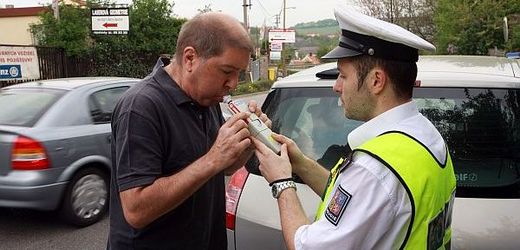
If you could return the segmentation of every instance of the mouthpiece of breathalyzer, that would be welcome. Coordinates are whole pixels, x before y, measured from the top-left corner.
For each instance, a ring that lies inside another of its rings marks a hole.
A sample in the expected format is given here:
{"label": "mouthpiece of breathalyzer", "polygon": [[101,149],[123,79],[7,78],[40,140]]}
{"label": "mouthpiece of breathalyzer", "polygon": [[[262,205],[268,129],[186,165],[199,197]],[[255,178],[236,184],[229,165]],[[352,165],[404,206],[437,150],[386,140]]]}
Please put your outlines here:
{"label": "mouthpiece of breathalyzer", "polygon": [[[252,136],[259,140],[276,153],[279,154],[280,152],[281,144],[273,139],[272,136],[273,133],[257,115],[252,112],[247,119],[248,128]],[[237,114],[241,112],[249,112],[248,107],[246,103],[240,100],[232,100],[229,95],[224,97],[224,101],[227,105],[228,110],[233,114]]]}

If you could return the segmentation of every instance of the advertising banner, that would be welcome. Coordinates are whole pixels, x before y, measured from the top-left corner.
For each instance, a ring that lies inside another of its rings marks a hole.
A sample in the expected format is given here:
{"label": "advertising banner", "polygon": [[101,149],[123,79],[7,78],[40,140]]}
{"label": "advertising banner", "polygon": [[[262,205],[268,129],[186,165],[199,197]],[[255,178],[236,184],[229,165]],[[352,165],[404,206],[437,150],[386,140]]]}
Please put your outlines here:
{"label": "advertising banner", "polygon": [[11,46],[0,46],[0,81],[5,80],[12,80],[16,79],[20,80],[31,79],[40,79],[40,73],[37,52],[35,47]]}

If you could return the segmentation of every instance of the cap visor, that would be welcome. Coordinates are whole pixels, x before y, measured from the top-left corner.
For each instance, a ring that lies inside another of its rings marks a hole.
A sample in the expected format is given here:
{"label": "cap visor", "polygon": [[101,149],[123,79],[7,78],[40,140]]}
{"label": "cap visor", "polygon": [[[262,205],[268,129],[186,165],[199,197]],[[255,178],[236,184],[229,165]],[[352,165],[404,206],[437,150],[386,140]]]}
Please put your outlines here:
{"label": "cap visor", "polygon": [[351,57],[360,55],[363,53],[349,49],[342,47],[338,46],[325,55],[320,58],[325,59],[338,59],[347,57]]}

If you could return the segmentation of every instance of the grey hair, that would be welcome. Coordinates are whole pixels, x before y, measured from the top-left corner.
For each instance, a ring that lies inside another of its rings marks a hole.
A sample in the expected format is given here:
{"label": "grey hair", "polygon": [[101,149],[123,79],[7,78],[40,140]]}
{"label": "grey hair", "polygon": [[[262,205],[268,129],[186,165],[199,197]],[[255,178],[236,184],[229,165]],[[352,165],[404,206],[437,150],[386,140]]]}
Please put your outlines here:
{"label": "grey hair", "polygon": [[196,16],[184,24],[180,30],[177,42],[177,46],[175,56],[177,61],[181,66],[181,59],[185,48],[189,46],[193,47],[201,58],[207,59],[213,57],[221,55],[226,47],[230,47],[243,49],[252,52],[253,48],[252,43],[247,32],[237,20],[230,16],[220,13],[204,13]]}

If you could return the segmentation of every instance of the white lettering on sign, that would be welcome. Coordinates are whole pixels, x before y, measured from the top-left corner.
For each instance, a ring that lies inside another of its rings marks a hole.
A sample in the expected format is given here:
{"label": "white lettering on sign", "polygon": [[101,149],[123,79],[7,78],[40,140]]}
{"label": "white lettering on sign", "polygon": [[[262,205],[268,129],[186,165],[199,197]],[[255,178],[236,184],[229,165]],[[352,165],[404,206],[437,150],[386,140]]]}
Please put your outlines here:
{"label": "white lettering on sign", "polygon": [[92,11],[92,15],[99,16],[109,15],[109,13],[108,9],[95,9],[93,10]]}
{"label": "white lettering on sign", "polygon": [[91,29],[94,34],[128,34],[129,28],[129,18],[128,14],[129,12],[128,8],[107,8],[105,9],[93,9],[91,17]]}
{"label": "white lettering on sign", "polygon": [[128,15],[128,9],[110,9],[110,15]]}

